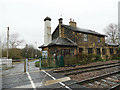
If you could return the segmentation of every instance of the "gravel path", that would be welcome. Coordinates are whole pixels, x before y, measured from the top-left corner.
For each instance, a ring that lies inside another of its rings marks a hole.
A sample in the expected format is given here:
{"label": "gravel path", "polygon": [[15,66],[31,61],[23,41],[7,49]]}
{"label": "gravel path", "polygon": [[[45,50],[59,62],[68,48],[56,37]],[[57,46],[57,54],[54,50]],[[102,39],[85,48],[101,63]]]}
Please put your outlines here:
{"label": "gravel path", "polygon": [[[2,73],[3,76],[8,75],[16,74],[20,73],[24,73],[24,63],[14,63],[13,66],[13,68],[7,70],[3,70]],[[29,62],[29,72],[35,71],[40,69],[36,67],[35,66],[35,62],[39,60],[34,60],[36,61]]]}

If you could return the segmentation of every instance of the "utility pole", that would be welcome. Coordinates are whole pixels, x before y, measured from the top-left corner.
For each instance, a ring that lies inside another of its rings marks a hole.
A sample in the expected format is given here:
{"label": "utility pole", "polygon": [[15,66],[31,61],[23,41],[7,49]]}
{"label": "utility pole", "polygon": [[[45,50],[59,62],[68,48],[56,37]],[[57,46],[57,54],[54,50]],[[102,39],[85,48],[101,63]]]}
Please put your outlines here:
{"label": "utility pole", "polygon": [[35,53],[35,57],[37,60],[37,42],[35,42],[36,49]]}
{"label": "utility pole", "polygon": [[0,57],[2,60],[2,39],[0,37]]}
{"label": "utility pole", "polygon": [[120,49],[120,0],[118,3],[118,43]]}
{"label": "utility pole", "polygon": [[9,56],[9,54],[8,56],[9,52],[9,27],[7,27],[7,60]]}

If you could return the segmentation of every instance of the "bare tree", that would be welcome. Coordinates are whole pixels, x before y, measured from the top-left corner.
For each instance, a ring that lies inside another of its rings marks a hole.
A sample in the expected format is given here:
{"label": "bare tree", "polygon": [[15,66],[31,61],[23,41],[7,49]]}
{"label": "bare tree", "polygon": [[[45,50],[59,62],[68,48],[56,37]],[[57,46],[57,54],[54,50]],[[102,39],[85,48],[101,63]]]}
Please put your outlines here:
{"label": "bare tree", "polygon": [[1,33],[0,39],[1,43],[1,47],[3,50],[7,48],[6,43],[7,45],[6,35],[3,33]]}
{"label": "bare tree", "polygon": [[11,34],[10,37],[9,42],[10,48],[16,48],[21,45],[24,41],[25,40],[20,40],[19,38],[19,34],[15,33],[13,34]]}
{"label": "bare tree", "polygon": [[118,44],[118,25],[116,24],[110,23],[112,24],[110,24],[107,26],[106,27],[104,30],[106,35],[107,35],[106,40],[107,44],[108,43]]}

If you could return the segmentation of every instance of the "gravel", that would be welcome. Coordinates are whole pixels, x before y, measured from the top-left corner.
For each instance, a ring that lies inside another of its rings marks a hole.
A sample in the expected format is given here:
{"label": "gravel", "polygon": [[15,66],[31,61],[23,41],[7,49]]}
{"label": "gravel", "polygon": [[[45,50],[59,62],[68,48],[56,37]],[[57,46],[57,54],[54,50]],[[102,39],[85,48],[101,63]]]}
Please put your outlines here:
{"label": "gravel", "polygon": [[72,69],[76,68],[85,67],[96,65],[107,64],[112,63],[116,63],[120,60],[115,60],[113,61],[108,61],[102,62],[98,61],[100,62],[95,62],[83,65],[77,65],[74,67],[70,66],[72,67],[62,67],[53,69],[54,71],[65,70]]}
{"label": "gravel", "polygon": [[118,71],[118,66],[116,67],[114,67],[100,70],[89,72],[79,74],[73,75],[68,76],[73,80],[79,81],[89,78],[93,77],[98,76],[109,73],[110,72]]}
{"label": "gravel", "polygon": [[[79,81],[84,80],[88,78],[89,78],[102,75],[104,74],[108,74],[106,73],[111,72],[118,71],[118,67],[120,66],[115,66],[117,67],[113,67],[99,70],[88,72],[81,73],[74,75],[69,75],[69,77],[73,80]],[[54,71],[65,70],[72,69],[76,68],[85,67],[96,65],[107,64],[112,63],[116,63],[120,60],[115,60],[113,61],[100,62],[96,62],[84,65],[79,65],[75,67],[63,67],[55,69],[54,70]],[[65,73],[61,73],[59,74],[63,74]]]}

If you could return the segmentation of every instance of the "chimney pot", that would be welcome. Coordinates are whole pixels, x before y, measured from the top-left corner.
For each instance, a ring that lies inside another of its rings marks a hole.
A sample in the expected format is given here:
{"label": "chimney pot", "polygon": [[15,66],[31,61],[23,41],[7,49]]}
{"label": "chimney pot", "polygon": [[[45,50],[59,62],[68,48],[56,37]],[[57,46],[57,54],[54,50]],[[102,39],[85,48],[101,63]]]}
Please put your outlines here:
{"label": "chimney pot", "polygon": [[69,24],[69,25],[73,27],[76,27],[76,21],[75,23],[73,18],[73,22],[71,18]]}
{"label": "chimney pot", "polygon": [[62,24],[62,20],[64,19],[61,18],[59,19],[57,20],[59,20],[59,24]]}

